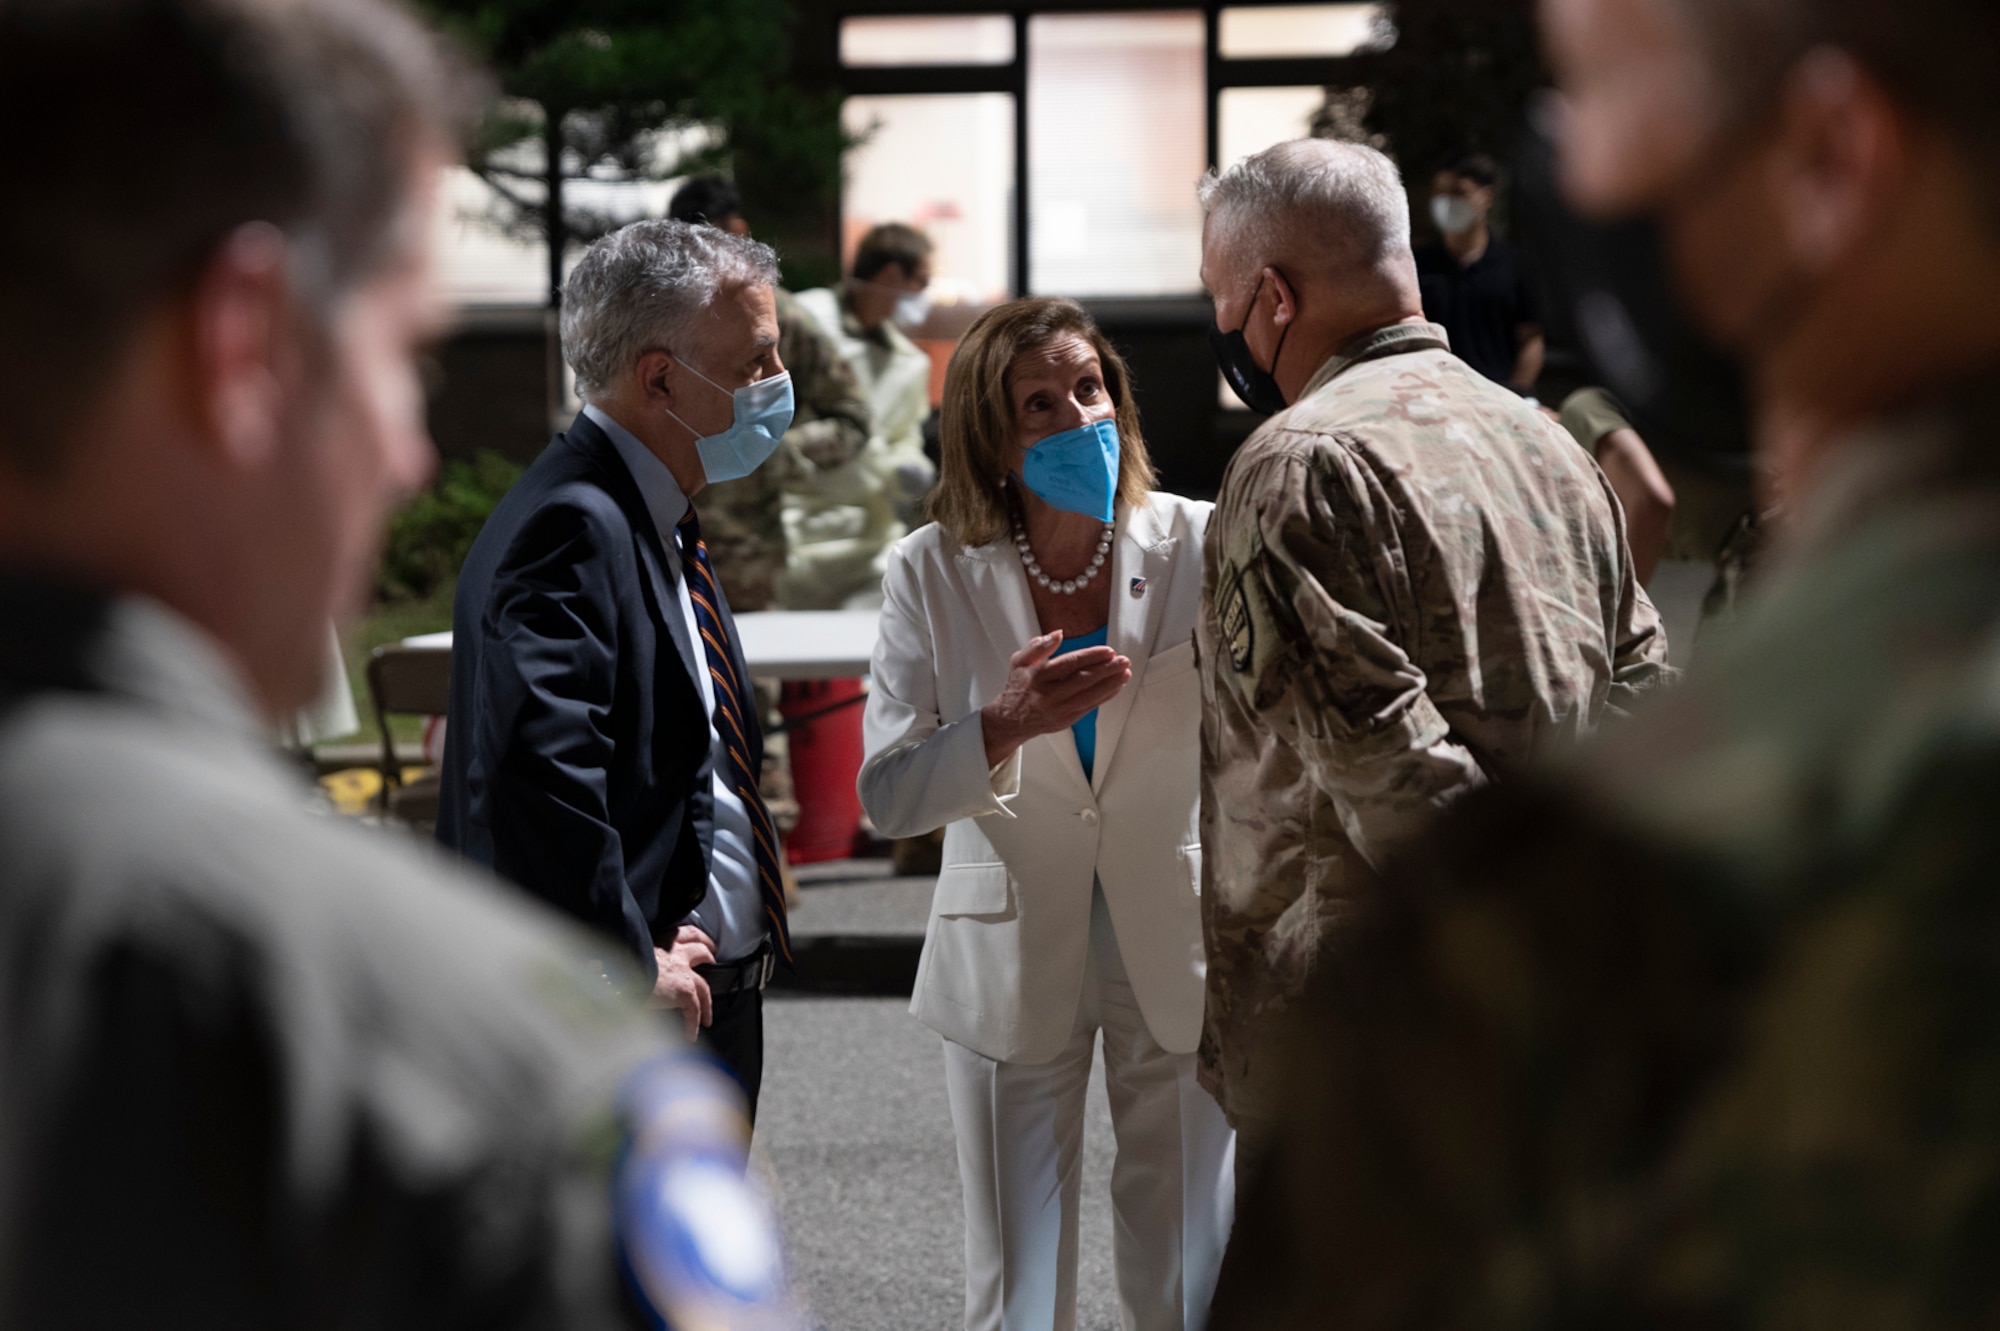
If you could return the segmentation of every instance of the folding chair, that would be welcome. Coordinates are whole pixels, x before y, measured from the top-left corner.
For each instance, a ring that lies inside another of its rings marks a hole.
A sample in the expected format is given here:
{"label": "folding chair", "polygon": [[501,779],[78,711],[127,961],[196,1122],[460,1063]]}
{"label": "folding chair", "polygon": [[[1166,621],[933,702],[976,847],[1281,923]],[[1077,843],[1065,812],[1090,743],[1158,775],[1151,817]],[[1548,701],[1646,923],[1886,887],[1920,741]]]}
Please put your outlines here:
{"label": "folding chair", "polygon": [[441,716],[447,714],[452,660],[450,649],[409,647],[393,643],[375,649],[368,664],[367,679],[382,743],[380,769],[382,781],[381,810],[388,818],[427,834],[435,827],[439,804],[439,775],[434,771],[405,784],[389,725],[391,715]]}

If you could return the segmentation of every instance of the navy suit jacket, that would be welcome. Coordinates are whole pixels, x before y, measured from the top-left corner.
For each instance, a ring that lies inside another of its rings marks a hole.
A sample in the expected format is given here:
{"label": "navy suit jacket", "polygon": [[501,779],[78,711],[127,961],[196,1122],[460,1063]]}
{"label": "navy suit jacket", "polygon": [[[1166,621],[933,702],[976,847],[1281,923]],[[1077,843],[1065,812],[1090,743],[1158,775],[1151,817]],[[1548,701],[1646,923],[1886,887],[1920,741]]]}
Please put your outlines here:
{"label": "navy suit jacket", "polygon": [[[467,557],[456,592],[452,681],[437,838],[566,912],[621,939],[649,977],[656,974],[655,943],[665,944],[707,891],[713,828],[710,728],[697,679],[707,660],[687,631],[671,560],[635,481],[603,431],[581,414],[545,451],[495,509]],[[739,678],[748,678],[727,602],[718,607]],[[748,715],[753,766],[761,761],[763,738]]]}

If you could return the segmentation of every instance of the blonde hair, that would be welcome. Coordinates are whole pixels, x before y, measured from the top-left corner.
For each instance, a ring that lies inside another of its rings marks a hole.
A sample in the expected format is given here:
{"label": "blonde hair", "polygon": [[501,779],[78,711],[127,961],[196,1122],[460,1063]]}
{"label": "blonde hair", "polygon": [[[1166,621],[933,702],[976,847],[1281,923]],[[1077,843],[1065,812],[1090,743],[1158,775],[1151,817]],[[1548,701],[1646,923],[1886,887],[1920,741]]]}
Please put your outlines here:
{"label": "blonde hair", "polygon": [[1128,366],[1083,307],[1068,298],[1022,298],[989,310],[973,324],[955,350],[947,368],[940,412],[941,475],[927,510],[948,536],[967,548],[988,544],[1006,533],[1010,519],[1002,478],[1008,472],[1006,449],[1018,443],[1009,376],[1019,355],[1067,334],[1083,338],[1097,354],[1121,443],[1117,499],[1132,508],[1143,503],[1157,480],[1145,448]]}

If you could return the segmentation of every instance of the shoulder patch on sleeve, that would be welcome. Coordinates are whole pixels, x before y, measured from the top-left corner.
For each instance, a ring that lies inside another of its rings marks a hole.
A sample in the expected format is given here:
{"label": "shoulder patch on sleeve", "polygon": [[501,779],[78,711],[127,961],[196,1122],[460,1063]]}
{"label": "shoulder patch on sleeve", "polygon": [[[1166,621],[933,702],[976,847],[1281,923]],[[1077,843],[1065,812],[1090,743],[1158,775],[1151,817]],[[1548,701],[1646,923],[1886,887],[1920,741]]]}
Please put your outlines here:
{"label": "shoulder patch on sleeve", "polygon": [[1238,673],[1249,673],[1255,659],[1255,628],[1244,584],[1244,569],[1233,562],[1227,565],[1217,596],[1217,614],[1222,643],[1229,654],[1232,666]]}

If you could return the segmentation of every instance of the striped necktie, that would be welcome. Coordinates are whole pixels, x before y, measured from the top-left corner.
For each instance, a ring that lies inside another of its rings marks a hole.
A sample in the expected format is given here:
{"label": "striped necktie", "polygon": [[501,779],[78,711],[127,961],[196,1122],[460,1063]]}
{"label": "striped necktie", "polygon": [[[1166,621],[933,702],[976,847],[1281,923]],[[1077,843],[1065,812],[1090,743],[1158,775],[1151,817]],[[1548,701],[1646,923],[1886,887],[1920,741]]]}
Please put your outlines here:
{"label": "striped necktie", "polygon": [[748,811],[752,832],[761,903],[770,925],[770,935],[787,965],[793,965],[783,888],[779,870],[777,834],[759,789],[759,774],[751,768],[744,708],[744,682],[739,679],[725,637],[716,580],[692,504],[677,526],[683,567],[715,694],[714,722],[728,757],[727,779]]}

